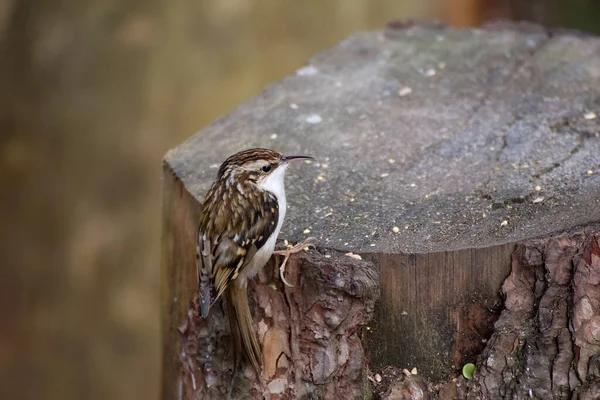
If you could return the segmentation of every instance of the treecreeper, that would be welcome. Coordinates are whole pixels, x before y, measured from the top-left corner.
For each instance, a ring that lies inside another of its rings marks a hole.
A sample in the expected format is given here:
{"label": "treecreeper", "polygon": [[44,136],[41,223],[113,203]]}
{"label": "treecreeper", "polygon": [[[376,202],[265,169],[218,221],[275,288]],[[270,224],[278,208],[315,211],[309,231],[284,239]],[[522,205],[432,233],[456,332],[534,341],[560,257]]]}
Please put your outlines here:
{"label": "treecreeper", "polygon": [[286,199],[284,185],[284,176],[290,162],[298,160],[314,159],[308,156],[286,156],[269,149],[256,148],[239,152],[226,159],[220,167],[216,178],[206,196],[201,208],[196,255],[201,317],[207,317],[213,304],[224,295],[226,300],[231,336],[234,348],[234,373],[244,359],[249,360],[260,379],[263,357],[252,322],[247,293],[247,280],[253,277],[262,269],[273,254],[284,255],[284,260],[280,269],[280,275],[284,283],[289,284],[284,277],[285,264],[290,255],[304,248],[312,238],[286,250],[274,252],[277,237],[281,229],[286,212]]}

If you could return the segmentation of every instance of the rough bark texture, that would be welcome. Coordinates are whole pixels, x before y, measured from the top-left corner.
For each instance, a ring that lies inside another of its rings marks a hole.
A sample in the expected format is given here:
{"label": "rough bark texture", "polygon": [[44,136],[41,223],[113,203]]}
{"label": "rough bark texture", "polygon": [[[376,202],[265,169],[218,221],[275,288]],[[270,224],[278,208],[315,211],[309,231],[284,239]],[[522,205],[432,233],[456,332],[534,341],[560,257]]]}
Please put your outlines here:
{"label": "rough bark texture", "polygon": [[549,239],[531,240],[518,245],[512,260],[512,270],[502,289],[506,297],[505,308],[495,326],[493,335],[481,357],[473,382],[467,385],[467,394],[464,398],[474,399],[531,398],[554,398],[559,399],[584,398],[596,398],[600,391],[600,233],[586,234],[580,233]]}
{"label": "rough bark texture", "polygon": [[[480,29],[455,29],[436,24],[396,23],[384,32],[359,33],[310,60],[310,64],[236,109],[169,153],[165,163],[193,203],[202,199],[223,159],[244,147],[270,147],[289,154],[310,154],[319,160],[287,173],[288,212],[280,238],[296,242],[304,238],[307,229],[318,239],[318,247],[359,254],[379,267],[381,294],[365,343],[371,367],[375,372],[390,364],[401,369],[417,367],[420,375],[435,383],[457,375],[465,362],[475,362],[489,340],[502,308],[501,286],[511,272],[515,249],[531,239],[554,237],[568,231],[589,229],[600,220],[600,39],[566,32],[557,33],[529,24],[497,24]],[[165,263],[167,274],[193,274],[193,248],[174,244],[189,254],[185,265]],[[173,285],[169,293],[189,304],[192,287]],[[179,324],[164,327],[171,335],[165,346],[167,354],[179,354],[177,344],[171,341]],[[172,389],[175,381],[165,380]]]}
{"label": "rough bark texture", "polygon": [[277,264],[272,263],[261,273],[257,282],[251,282],[249,293],[254,302],[254,317],[260,342],[264,350],[264,364],[263,377],[267,386],[262,388],[250,365],[246,365],[232,381],[233,359],[225,308],[217,309],[206,319],[199,317],[198,300],[195,296],[186,321],[181,327],[185,391],[187,399],[222,399],[230,394],[233,399],[254,398],[288,399],[307,398],[362,398],[368,391],[366,359],[360,340],[361,329],[371,318],[375,302],[379,298],[378,274],[372,263],[331,252],[320,253],[312,250],[301,254],[288,264],[287,275],[296,287],[287,287],[280,283]]}
{"label": "rough bark texture", "polygon": [[[494,326],[494,332],[477,362],[477,369],[471,382],[461,378],[435,386],[420,378],[403,376],[398,379],[382,380],[380,389],[375,384],[375,392],[383,393],[381,398],[386,400],[405,399],[415,400],[432,398],[469,400],[490,399],[600,399],[600,234],[597,229],[549,238],[532,240],[518,244],[512,258],[512,270],[501,289],[505,298],[503,311]],[[394,374],[387,371],[384,376]]]}

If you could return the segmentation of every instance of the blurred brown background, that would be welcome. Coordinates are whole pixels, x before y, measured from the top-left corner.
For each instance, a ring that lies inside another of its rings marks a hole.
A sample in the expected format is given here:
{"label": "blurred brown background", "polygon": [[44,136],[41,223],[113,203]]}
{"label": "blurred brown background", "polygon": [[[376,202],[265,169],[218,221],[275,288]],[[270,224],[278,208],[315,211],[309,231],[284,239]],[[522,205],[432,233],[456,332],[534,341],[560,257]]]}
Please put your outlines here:
{"label": "blurred brown background", "polygon": [[314,53],[333,45],[355,30],[382,28],[388,20],[412,17],[436,18],[457,26],[476,25],[493,18],[529,19],[544,23],[600,32],[600,4],[594,0],[302,0],[120,0],[0,0],[0,399],[158,399],[160,346],[159,342],[161,158],[164,153],[236,105],[257,94],[266,85],[295,71]]}

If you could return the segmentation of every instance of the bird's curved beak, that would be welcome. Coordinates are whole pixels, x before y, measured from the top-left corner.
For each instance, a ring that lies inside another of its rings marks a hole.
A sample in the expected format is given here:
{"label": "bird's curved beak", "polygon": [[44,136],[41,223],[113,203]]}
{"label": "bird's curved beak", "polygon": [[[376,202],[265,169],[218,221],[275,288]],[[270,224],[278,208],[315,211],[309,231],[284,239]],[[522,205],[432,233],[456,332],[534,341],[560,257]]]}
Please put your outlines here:
{"label": "bird's curved beak", "polygon": [[282,162],[284,163],[288,163],[289,161],[298,160],[315,160],[313,157],[309,156],[283,156],[282,158]]}

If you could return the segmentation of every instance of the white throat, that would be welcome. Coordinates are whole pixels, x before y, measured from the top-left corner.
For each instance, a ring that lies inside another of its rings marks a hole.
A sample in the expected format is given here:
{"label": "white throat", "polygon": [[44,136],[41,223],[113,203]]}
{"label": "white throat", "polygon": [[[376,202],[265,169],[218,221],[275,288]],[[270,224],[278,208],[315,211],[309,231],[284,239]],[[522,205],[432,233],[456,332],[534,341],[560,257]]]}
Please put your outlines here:
{"label": "white throat", "polygon": [[281,218],[282,212],[285,216],[285,205],[286,201],[284,183],[284,178],[287,167],[285,164],[278,167],[261,182],[257,185],[260,189],[268,191],[277,197],[279,208],[279,216],[280,214],[279,223],[281,223],[284,218]]}
{"label": "white throat", "polygon": [[[258,185],[259,189],[266,190],[276,196],[278,204],[278,220],[276,228],[265,244],[261,247],[252,259],[252,265],[244,270],[244,275],[248,277],[254,276],[260,268],[262,268],[271,256],[273,252],[277,238],[282,227],[287,208],[284,185],[284,175],[288,165],[281,165],[261,182]],[[244,284],[246,280],[238,278],[239,284]]]}
{"label": "white throat", "polygon": [[274,238],[273,246],[278,235],[281,229],[286,212],[286,200],[284,184],[284,178],[287,167],[285,164],[280,166],[263,180],[258,186],[263,190],[266,190],[276,196],[278,204],[278,220],[276,228],[272,238]]}

